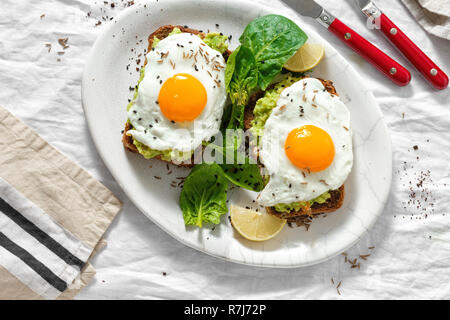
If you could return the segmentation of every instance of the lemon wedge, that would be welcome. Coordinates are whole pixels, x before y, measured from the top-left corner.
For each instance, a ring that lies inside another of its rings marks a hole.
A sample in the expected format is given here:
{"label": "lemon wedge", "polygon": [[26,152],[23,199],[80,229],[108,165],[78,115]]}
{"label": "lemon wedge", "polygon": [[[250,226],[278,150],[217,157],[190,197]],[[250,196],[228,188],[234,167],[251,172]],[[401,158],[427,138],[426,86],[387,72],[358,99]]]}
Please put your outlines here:
{"label": "lemon wedge", "polygon": [[267,213],[262,213],[247,209],[237,206],[231,205],[230,212],[231,222],[236,231],[245,238],[252,241],[265,241],[274,237],[282,230],[286,223],[286,219],[280,219]]}
{"label": "lemon wedge", "polygon": [[284,68],[290,71],[295,72],[304,72],[312,69],[318,65],[324,56],[325,54],[324,46],[322,44],[306,43],[285,63]]}

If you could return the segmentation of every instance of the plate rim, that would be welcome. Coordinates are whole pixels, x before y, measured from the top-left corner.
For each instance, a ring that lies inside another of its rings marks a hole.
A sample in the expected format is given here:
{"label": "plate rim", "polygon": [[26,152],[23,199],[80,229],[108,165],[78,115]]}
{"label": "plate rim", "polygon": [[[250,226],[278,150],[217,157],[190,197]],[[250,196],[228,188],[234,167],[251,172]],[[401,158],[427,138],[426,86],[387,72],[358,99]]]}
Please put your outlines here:
{"label": "plate rim", "polygon": [[[121,182],[117,177],[111,165],[108,157],[104,154],[96,136],[92,134],[94,125],[89,120],[86,109],[86,95],[87,87],[90,82],[88,79],[88,66],[90,62],[95,56],[102,38],[115,26],[115,23],[109,23],[101,31],[98,35],[89,53],[84,66],[82,75],[81,94],[82,105],[88,127],[89,132],[99,155],[109,172],[125,194],[138,209],[143,214],[165,232],[184,245],[213,257],[226,261],[253,267],[283,269],[302,268],[322,263],[333,258],[356,244],[373,226],[378,220],[383,210],[387,204],[392,184],[392,140],[381,109],[372,91],[364,86],[366,93],[375,105],[381,119],[382,130],[387,138],[385,146],[386,152],[391,160],[389,165],[386,169],[387,187],[381,195],[383,200],[380,205],[373,218],[364,228],[364,229],[354,240],[350,242],[339,251],[307,263],[284,264],[256,263],[240,260],[208,251],[200,246],[196,246],[188,242],[180,235],[165,227],[156,219],[144,209],[133,195]],[[359,82],[363,83],[362,78],[347,59],[330,43],[314,30],[307,30],[312,32],[319,39],[333,48],[335,52],[342,60],[346,62],[352,74],[356,76]],[[252,6],[256,6],[267,14],[272,13],[286,15],[278,9],[273,9],[267,5],[259,2],[252,2]],[[136,7],[131,6],[121,11],[113,20],[119,20],[126,16],[134,14]],[[213,2],[229,6],[234,6],[242,3],[242,0],[214,0]],[[163,4],[185,2],[198,0],[165,0]],[[151,0],[147,0],[139,3],[141,5],[152,3],[154,5],[162,3]],[[295,16],[299,15],[289,7],[288,9]],[[245,3],[250,1],[243,0]]]}

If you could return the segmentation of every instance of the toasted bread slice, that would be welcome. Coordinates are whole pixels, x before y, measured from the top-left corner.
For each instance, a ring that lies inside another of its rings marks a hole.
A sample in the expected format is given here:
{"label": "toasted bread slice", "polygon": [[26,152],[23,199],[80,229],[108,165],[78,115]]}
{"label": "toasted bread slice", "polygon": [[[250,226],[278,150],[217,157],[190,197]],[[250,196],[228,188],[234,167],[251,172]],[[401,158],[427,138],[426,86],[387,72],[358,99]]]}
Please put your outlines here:
{"label": "toasted bread slice", "polygon": [[[148,46],[147,53],[151,50],[153,46],[153,42],[155,37],[160,40],[165,39],[172,32],[174,28],[179,28],[181,32],[186,33],[190,33],[198,35],[203,38],[207,35],[199,30],[191,29],[186,26],[174,25],[166,25],[161,27],[148,36]],[[122,142],[125,148],[130,151],[134,153],[139,153],[136,147],[133,142],[133,138],[127,135],[127,131],[132,129],[132,125],[127,121],[123,134],[122,138]],[[162,159],[160,155],[153,158],[156,159],[173,164],[180,167],[193,167],[194,163],[193,158],[187,162],[175,163],[172,161],[167,161]],[[228,49],[223,55],[226,62],[231,53]],[[144,67],[148,62],[145,60]]]}
{"label": "toasted bread slice", "polygon": [[[266,207],[266,211],[270,214],[285,219],[290,223],[295,223],[299,226],[305,225],[308,228],[312,218],[314,218],[322,214],[335,211],[341,207],[343,203],[345,194],[343,185],[337,190],[331,190],[330,193],[331,197],[323,204],[314,203],[310,208],[305,208],[299,211],[294,211],[287,213],[277,212],[274,207]],[[258,100],[264,96],[264,92],[260,91],[253,94],[249,99],[249,103],[246,107],[244,117],[244,126],[246,130],[251,128],[251,123],[254,119],[254,115],[253,111]],[[338,95],[332,81],[319,79],[330,94]]]}

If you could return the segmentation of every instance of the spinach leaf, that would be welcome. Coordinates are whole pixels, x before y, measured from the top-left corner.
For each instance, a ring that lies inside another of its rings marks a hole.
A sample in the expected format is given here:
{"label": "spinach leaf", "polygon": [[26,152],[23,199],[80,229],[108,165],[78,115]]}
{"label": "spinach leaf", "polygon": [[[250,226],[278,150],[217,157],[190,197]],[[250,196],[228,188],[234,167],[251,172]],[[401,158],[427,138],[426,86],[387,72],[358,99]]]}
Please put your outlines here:
{"label": "spinach leaf", "polygon": [[180,197],[180,206],[182,210],[184,220],[186,225],[194,225],[200,227],[205,223],[220,224],[220,216],[228,212],[227,205],[226,206],[228,181],[225,177],[224,173],[220,166],[214,163],[210,164],[203,163],[194,167],[194,168],[186,179]]}
{"label": "spinach leaf", "polygon": [[[258,192],[262,190],[264,185],[259,166],[257,164],[251,163],[249,158],[244,154],[234,149],[233,146],[224,147],[220,147],[212,143],[206,145],[222,155],[223,164],[220,165],[224,172],[225,177],[231,182],[237,186],[244,188],[248,190]],[[227,155],[232,156],[231,160],[236,162],[233,164],[228,164],[227,159]]]}
{"label": "spinach leaf", "polygon": [[249,98],[249,94],[257,85],[257,65],[253,54],[250,49],[240,46],[230,55],[225,72],[225,84],[233,105],[230,121],[227,127],[229,129],[243,128],[244,110]]}
{"label": "spinach leaf", "polygon": [[261,90],[265,90],[270,84],[275,76],[281,71],[283,66],[307,40],[307,35],[291,20],[283,16],[271,14],[253,20],[245,29],[239,40],[242,46],[249,48],[252,52],[256,61],[258,74],[258,85]]}
{"label": "spinach leaf", "polygon": [[244,163],[246,164],[224,164],[220,165],[222,168],[227,179],[237,186],[244,188],[251,191],[260,192],[264,187],[263,179],[260,172],[258,165],[254,164]]}

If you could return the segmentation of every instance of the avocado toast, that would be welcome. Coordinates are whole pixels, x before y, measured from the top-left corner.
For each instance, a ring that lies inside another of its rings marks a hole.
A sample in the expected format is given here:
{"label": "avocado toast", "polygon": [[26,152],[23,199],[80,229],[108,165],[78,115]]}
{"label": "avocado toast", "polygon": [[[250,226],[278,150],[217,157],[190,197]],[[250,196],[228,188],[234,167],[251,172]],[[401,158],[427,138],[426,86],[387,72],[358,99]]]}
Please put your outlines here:
{"label": "avocado toast", "polygon": [[[339,209],[343,203],[345,194],[344,191],[344,184],[338,190],[330,190],[328,199],[320,203],[315,201],[312,205],[301,206],[298,211],[294,210],[287,212],[280,212],[275,209],[275,207],[266,207],[266,211],[270,214],[286,220],[290,223],[294,223],[298,226],[305,226],[307,229],[313,218],[317,217],[322,214],[333,212]],[[244,122],[245,130],[249,130],[252,128],[255,117],[254,110],[257,103],[266,93],[262,91],[258,91],[251,96],[248,104],[245,109],[244,118]],[[328,80],[318,79],[321,81],[327,92],[333,95],[338,96],[338,95],[332,81]],[[275,85],[271,85],[267,90],[273,89]]]}
{"label": "avocado toast", "polygon": [[[134,128],[130,122],[131,121],[126,121],[125,127],[122,138],[122,142],[125,148],[131,152],[135,153],[139,153],[143,155],[147,158],[153,158],[173,164],[180,167],[193,167],[194,163],[193,159],[194,155],[193,153],[191,159],[180,161],[175,161],[160,154],[149,156],[145,156],[141,149],[147,147],[134,139],[128,132]],[[148,36],[148,47],[147,52],[150,52],[154,46],[155,39],[159,41],[165,39],[174,33],[185,33],[197,35],[202,39],[204,39],[210,35],[216,35],[214,34],[207,34],[201,31],[190,28],[186,26],[164,25]],[[226,62],[231,52],[225,46],[222,55]],[[145,67],[148,62],[146,58],[144,65]],[[222,38],[225,36],[221,35],[217,38]],[[136,94],[135,97],[131,103],[133,103],[136,97]],[[218,45],[222,45],[220,42]],[[142,79],[142,73],[141,75],[141,81]]]}

